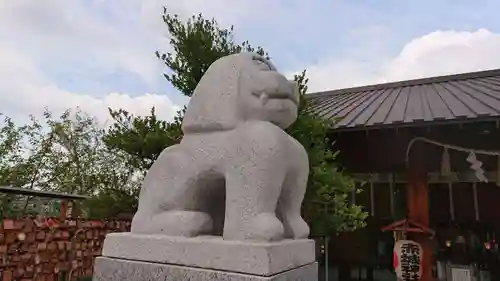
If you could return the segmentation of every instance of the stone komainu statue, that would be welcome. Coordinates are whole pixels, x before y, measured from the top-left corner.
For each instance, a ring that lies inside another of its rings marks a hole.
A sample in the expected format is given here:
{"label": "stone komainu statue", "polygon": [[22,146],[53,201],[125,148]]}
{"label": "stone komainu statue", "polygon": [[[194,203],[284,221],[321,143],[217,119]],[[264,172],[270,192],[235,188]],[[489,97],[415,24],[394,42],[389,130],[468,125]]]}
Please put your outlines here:
{"label": "stone komainu statue", "polygon": [[221,58],[211,65],[197,86],[189,103],[182,125],[184,136],[180,144],[166,148],[148,172],[144,180],[139,199],[139,206],[132,223],[132,233],[161,234],[175,236],[222,235],[225,240],[249,240],[272,241],[286,238],[297,239],[309,237],[309,228],[300,213],[302,201],[306,190],[309,168],[307,153],[301,144],[283,131],[297,119],[299,95],[296,83],[288,80],[278,72],[273,64],[261,56],[253,53],[241,53]]}

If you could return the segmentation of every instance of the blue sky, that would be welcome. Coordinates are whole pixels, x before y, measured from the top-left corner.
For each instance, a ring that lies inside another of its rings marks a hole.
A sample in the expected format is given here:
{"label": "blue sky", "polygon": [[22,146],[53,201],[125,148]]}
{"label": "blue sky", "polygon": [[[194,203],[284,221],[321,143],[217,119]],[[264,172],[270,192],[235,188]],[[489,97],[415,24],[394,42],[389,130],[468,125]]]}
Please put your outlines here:
{"label": "blue sky", "polygon": [[444,1],[360,0],[340,1],[312,0],[308,1],[286,0],[186,0],[182,1],[164,0],[17,0],[0,2],[0,76],[0,111],[19,120],[25,120],[28,114],[39,115],[45,106],[56,113],[68,108],[79,107],[102,120],[107,119],[106,110],[108,106],[127,109],[137,114],[147,114],[152,106],[156,106],[163,118],[169,119],[177,109],[188,101],[162,78],[163,65],[153,56],[156,50],[168,51],[169,47],[166,30],[161,21],[162,6],[166,5],[172,11],[184,18],[195,13],[202,13],[207,17],[215,17],[222,26],[235,25],[237,41],[248,40],[253,44],[264,46],[280,70],[289,75],[308,68],[311,91],[316,91],[382,82],[495,68],[500,68],[500,20],[495,11],[500,11],[500,1],[485,0],[480,2],[453,0]]}

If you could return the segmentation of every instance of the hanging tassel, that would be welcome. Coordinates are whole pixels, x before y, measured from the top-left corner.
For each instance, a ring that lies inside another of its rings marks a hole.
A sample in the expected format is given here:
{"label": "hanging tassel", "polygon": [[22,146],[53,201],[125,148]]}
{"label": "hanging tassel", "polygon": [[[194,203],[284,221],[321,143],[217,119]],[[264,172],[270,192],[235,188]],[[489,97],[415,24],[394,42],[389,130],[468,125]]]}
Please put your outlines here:
{"label": "hanging tassel", "polygon": [[441,164],[441,175],[444,176],[449,176],[451,173],[451,169],[450,158],[448,150],[448,148],[444,147]]}
{"label": "hanging tassel", "polygon": [[499,186],[500,188],[500,156],[497,156],[497,165],[496,178],[496,182],[497,186]]}

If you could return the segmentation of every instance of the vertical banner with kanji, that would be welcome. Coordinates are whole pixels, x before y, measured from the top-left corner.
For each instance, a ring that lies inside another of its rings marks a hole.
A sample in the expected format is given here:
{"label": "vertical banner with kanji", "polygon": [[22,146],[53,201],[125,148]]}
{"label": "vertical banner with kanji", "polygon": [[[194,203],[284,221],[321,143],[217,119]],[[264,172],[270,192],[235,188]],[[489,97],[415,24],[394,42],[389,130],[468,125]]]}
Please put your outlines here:
{"label": "vertical banner with kanji", "polygon": [[400,240],[395,243],[394,250],[394,266],[398,279],[404,281],[419,281],[422,273],[421,263],[423,251],[421,245],[416,242],[409,240]]}

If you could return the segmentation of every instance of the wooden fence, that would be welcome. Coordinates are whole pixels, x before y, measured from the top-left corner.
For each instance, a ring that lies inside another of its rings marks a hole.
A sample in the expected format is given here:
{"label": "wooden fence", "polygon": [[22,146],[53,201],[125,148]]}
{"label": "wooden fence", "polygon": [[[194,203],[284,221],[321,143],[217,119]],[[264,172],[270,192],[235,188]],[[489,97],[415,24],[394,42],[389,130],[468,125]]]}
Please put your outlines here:
{"label": "wooden fence", "polygon": [[12,281],[16,280],[27,281],[63,281],[78,280],[85,276],[92,276],[94,258],[100,255],[103,242],[106,234],[112,232],[124,232],[130,230],[130,221],[101,221],[74,219],[70,219],[63,221],[53,218],[26,218],[22,219],[3,219],[0,223],[0,281]]}

